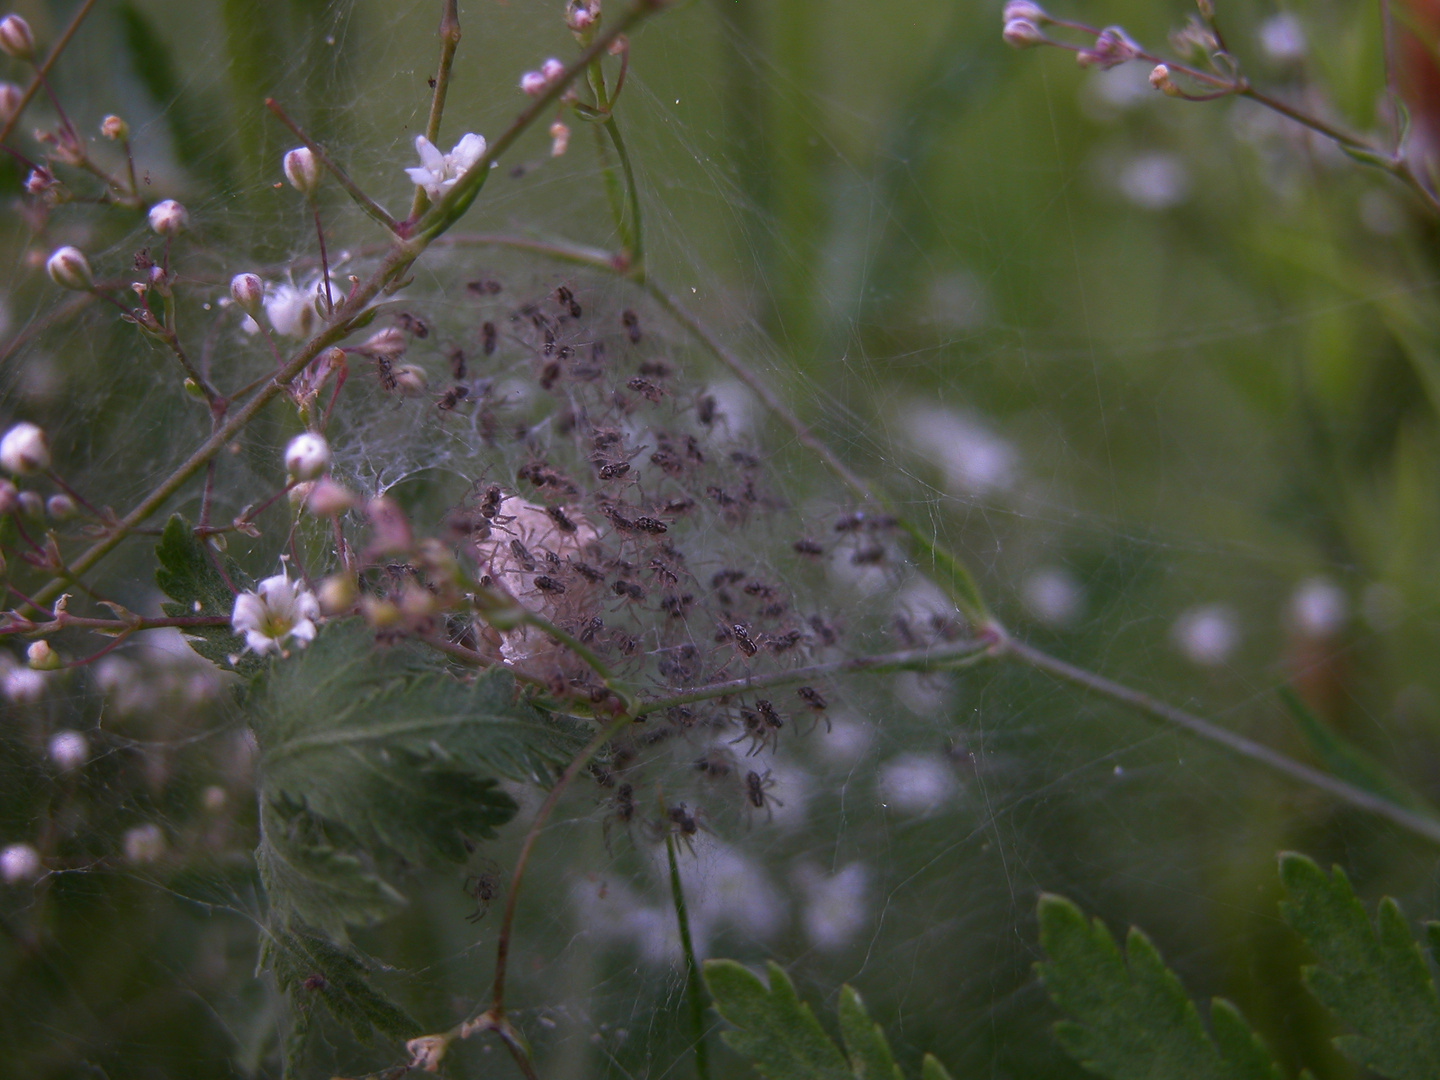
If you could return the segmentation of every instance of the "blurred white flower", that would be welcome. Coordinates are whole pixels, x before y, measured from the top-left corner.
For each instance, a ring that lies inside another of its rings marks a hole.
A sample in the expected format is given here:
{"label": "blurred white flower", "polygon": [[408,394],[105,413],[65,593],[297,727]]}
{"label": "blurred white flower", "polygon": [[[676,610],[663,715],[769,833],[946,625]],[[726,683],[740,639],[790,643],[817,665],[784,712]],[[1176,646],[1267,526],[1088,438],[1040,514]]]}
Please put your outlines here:
{"label": "blurred white flower", "polygon": [[873,729],[868,723],[845,717],[832,717],[830,728],[820,733],[819,752],[831,763],[839,767],[851,767],[861,760],[873,741]]}
{"label": "blurred white flower", "polygon": [[164,854],[166,847],[165,837],[160,827],[152,822],[126,830],[123,839],[123,847],[126,859],[132,863],[145,864],[157,862]]}
{"label": "blurred white flower", "polygon": [[1009,488],[1014,482],[1017,462],[1014,447],[988,430],[977,420],[957,410],[918,401],[901,410],[899,427],[913,448],[941,471],[943,488],[955,495],[983,495]]}
{"label": "blurred white flower", "polygon": [[1259,29],[1259,39],[1262,49],[1272,60],[1282,63],[1292,63],[1304,58],[1306,47],[1306,39],[1303,28],[1297,18],[1289,13],[1280,13],[1263,22]]}
{"label": "blurred white flower", "polygon": [[932,813],[955,793],[957,782],[953,772],[944,760],[936,755],[903,754],[886,763],[879,771],[877,782],[882,805],[902,813],[916,815]]}
{"label": "blurred white flower", "polygon": [[1290,603],[1290,619],[1296,630],[1308,637],[1323,638],[1332,636],[1340,631],[1349,615],[1349,601],[1344,591],[1326,577],[1315,577],[1302,582],[1293,593]]}
{"label": "blurred white flower", "polygon": [[49,468],[51,459],[46,437],[42,429],[33,423],[21,422],[11,427],[0,440],[0,467],[13,475],[24,475]]}
{"label": "blurred white flower", "polygon": [[864,864],[855,861],[831,876],[815,867],[806,865],[797,870],[798,883],[807,896],[801,917],[807,936],[814,945],[823,950],[837,950],[847,945],[866,922],[869,871]]}
{"label": "blurred white flower", "polygon": [[1191,662],[1201,666],[1213,667],[1222,664],[1232,653],[1238,643],[1239,635],[1236,617],[1232,609],[1219,603],[1192,608],[1181,614],[1172,628],[1172,637],[1178,648]]}
{"label": "blurred white flower", "polygon": [[0,878],[7,884],[14,885],[33,881],[42,873],[42,865],[39,853],[33,846],[23,843],[7,845],[0,853]]}
{"label": "blurred white flower", "polygon": [[43,696],[46,685],[46,677],[43,673],[23,667],[16,667],[0,675],[0,691],[6,699],[15,704],[36,703]]}
{"label": "blurred white flower", "polygon": [[283,654],[285,641],[292,638],[303,648],[316,636],[315,620],[321,616],[316,597],[298,581],[292,581],[284,574],[261,580],[255,592],[244,592],[237,596],[232,617],[233,632],[245,636],[247,649],[261,655],[271,651]]}
{"label": "blurred white flower", "polygon": [[328,443],[323,436],[313,432],[306,432],[292,438],[287,445],[284,455],[285,466],[289,475],[301,481],[308,481],[316,478],[329,466],[331,453]]}
{"label": "blurred white flower", "polygon": [[1026,576],[1021,585],[1021,597],[1025,607],[1038,621],[1048,626],[1059,628],[1071,626],[1083,611],[1084,593],[1080,585],[1068,571],[1057,567],[1044,567]]}
{"label": "blurred white flower", "polygon": [[56,733],[50,740],[48,746],[48,753],[51,759],[62,772],[69,772],[85,764],[89,756],[88,742],[82,733],[71,730],[63,730]]}
{"label": "blurred white flower", "polygon": [[274,330],[282,336],[298,338],[309,337],[319,318],[314,305],[314,294],[312,290],[301,289],[287,283],[277,285],[266,295],[263,304],[266,315]]}
{"label": "blurred white flower", "polygon": [[439,199],[453,187],[458,178],[470,169],[485,153],[487,145],[483,137],[473,133],[468,133],[462,137],[449,154],[443,154],[423,135],[416,137],[415,144],[421,162],[420,166],[406,169],[407,174],[414,183],[423,188],[432,199]]}
{"label": "blurred white flower", "polygon": [[1147,210],[1164,210],[1179,204],[1187,198],[1190,190],[1189,175],[1181,161],[1174,155],[1161,152],[1151,152],[1138,155],[1123,166],[1117,179],[1117,185],[1122,195],[1136,205]]}

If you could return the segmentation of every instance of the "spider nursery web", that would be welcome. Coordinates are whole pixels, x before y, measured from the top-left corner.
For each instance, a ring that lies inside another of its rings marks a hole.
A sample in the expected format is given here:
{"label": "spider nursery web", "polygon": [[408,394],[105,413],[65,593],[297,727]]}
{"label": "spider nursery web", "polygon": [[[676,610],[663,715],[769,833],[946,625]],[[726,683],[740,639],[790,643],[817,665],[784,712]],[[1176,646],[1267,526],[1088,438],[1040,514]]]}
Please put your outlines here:
{"label": "spider nursery web", "polygon": [[[1136,103],[1115,80],[1005,79],[990,18],[917,4],[916,30],[840,4],[822,36],[826,70],[698,4],[661,16],[632,37],[632,70],[617,110],[638,171],[649,271],[917,525],[973,565],[1002,622],[1025,639],[1204,712],[1219,723],[1303,755],[1274,691],[1295,683],[1362,738],[1425,772],[1433,693],[1420,659],[1379,663],[1397,624],[1426,641],[1382,557],[1317,525],[1313,486],[1283,450],[1277,353],[1399,290],[1384,280],[1344,296],[1255,280],[1177,225],[1186,212],[1243,233],[1242,186],[1284,194],[1295,177],[1259,163],[1279,139],[1236,116],[1206,124]],[[1424,892],[1429,859],[1366,819],[1025,669],[985,664],[946,674],[835,675],[656,710],[599,754],[543,828],[527,874],[512,946],[508,1005],[544,1077],[667,1076],[693,1067],[665,839],[673,841],[698,953],[783,964],[822,1016],[842,981],[859,987],[907,1068],[931,1050],[958,1076],[1067,1076],[1035,974],[1034,897],[1056,890],[1117,924],[1139,920],[1199,994],[1245,985],[1252,953],[1274,952],[1272,851],[1299,842],[1366,853],[1389,891]],[[642,697],[851,657],[954,644],[968,627],[893,522],[849,493],[700,341],[635,284],[486,241],[491,235],[618,245],[590,126],[571,121],[571,147],[556,158],[543,123],[496,169],[466,220],[426,254],[351,347],[328,429],[335,478],[363,496],[392,499],[411,525],[589,647]],[[228,389],[266,376],[276,361],[227,297],[234,272],[312,292],[319,269],[312,221],[277,166],[292,141],[256,104],[272,94],[369,193],[403,217],[434,61],[435,4],[335,3],[263,12],[140,3],[97,18],[56,70],[56,93],[86,132],[112,110],[130,119],[144,189],[185,201],[193,228],[171,244],[91,207],[7,231],[9,353],[0,369],[0,415],[43,424],[64,478],[102,507],[130,508],[207,437],[210,418],[180,387],[171,357],[99,304],[72,309],[35,270],[33,252],[75,242],[105,280],[131,280],[141,250],[178,273],[179,326],[197,361]],[[0,754],[0,841],[39,851],[42,875],[2,897],[14,1008],[0,1023],[19,1069],[50,1073],[276,1075],[292,1016],[254,960],[267,905],[254,871],[256,750],[227,674],[165,630],[133,637],[90,664],[36,679],[8,644]],[[462,867],[400,869],[404,911],[352,938],[377,964],[371,978],[431,1031],[445,1030],[486,1002],[509,873],[543,791],[514,784],[520,816]],[[515,3],[461,11],[465,31],[440,144],[501,131],[518,109],[517,75],[572,47],[553,4]],[[217,457],[208,514],[222,525],[277,494],[296,410],[274,405]],[[224,551],[253,580],[286,570],[317,583],[338,566],[329,527],[281,497]],[[448,638],[563,695],[604,700],[592,669],[540,633],[450,619]],[[337,289],[372,270],[382,251],[374,225],[327,182],[318,198]],[[359,1042],[317,1010],[297,1060],[303,1075],[356,1075],[404,1060],[397,1044]],[[119,549],[90,583],[107,598],[158,615],[151,535]],[[512,1068],[499,1045],[476,1037],[451,1048],[454,1076]],[[366,578],[370,595],[400,602],[419,574],[398,560]],[[196,521],[203,498],[196,480],[166,506]],[[90,656],[107,642],[82,634],[63,642],[66,660]],[[360,510],[344,518],[345,537],[361,548],[370,534]],[[782,145],[757,163],[747,121]],[[169,81],[143,46],[168,49]]]}

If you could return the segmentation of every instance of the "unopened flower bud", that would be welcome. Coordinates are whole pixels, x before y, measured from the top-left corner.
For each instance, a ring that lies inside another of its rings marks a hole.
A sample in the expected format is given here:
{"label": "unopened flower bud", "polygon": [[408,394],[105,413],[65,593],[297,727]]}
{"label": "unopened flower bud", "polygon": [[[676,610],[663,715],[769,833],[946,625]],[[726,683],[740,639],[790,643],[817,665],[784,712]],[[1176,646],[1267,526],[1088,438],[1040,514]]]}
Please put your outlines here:
{"label": "unopened flower bud", "polygon": [[61,493],[52,496],[46,500],[46,512],[49,517],[58,521],[67,520],[75,516],[77,509],[75,501],[71,496]]}
{"label": "unopened flower bud", "polygon": [[583,39],[589,35],[600,22],[601,12],[600,0],[570,0],[566,7],[565,21],[571,31]]}
{"label": "unopened flower bud", "polygon": [[56,249],[47,260],[46,268],[53,281],[61,287],[78,291],[90,291],[94,283],[93,273],[86,257],[79,249],[69,245]]}
{"label": "unopened flower bud", "polygon": [[423,369],[416,365],[403,365],[393,369],[397,389],[401,394],[410,395],[423,393],[426,387],[426,377]]}
{"label": "unopened flower bud", "polygon": [[48,445],[43,431],[33,423],[23,422],[12,426],[0,440],[0,467],[13,475],[23,475],[48,468],[51,460]]}
{"label": "unopened flower bud", "polygon": [[349,612],[358,598],[358,588],[353,577],[347,574],[337,574],[324,579],[316,592],[322,613],[331,616]]}
{"label": "unopened flower bud", "polygon": [[9,14],[0,20],[0,50],[12,57],[24,61],[32,61],[34,57],[34,36],[26,20],[15,14]]}
{"label": "unopened flower bud", "polygon": [[558,157],[564,155],[568,148],[568,142],[571,134],[568,126],[560,121],[556,121],[549,127],[549,133],[552,139],[552,157]]}
{"label": "unopened flower bud", "polygon": [[188,212],[177,200],[163,200],[151,208],[148,218],[151,229],[159,235],[168,237],[176,235],[188,225]]}
{"label": "unopened flower bud", "polygon": [[50,740],[47,748],[49,757],[62,772],[70,772],[84,765],[89,758],[89,746],[85,736],[79,732],[71,730],[63,730],[56,733]]}
{"label": "unopened flower bud", "polygon": [[20,103],[23,98],[23,90],[14,83],[4,82],[0,84],[0,123],[8,123],[18,114]]}
{"label": "unopened flower bud", "polygon": [[1041,30],[1033,23],[1025,19],[1016,18],[1007,21],[1004,25],[1002,36],[1004,41],[1013,48],[1024,49],[1044,44],[1047,39]]}
{"label": "unopened flower bud", "polygon": [[11,513],[19,508],[19,492],[13,483],[7,480],[0,479],[0,515]]}
{"label": "unopened flower bud", "polygon": [[371,499],[364,509],[374,531],[373,547],[376,553],[393,554],[408,552],[413,543],[413,535],[403,510],[391,499],[382,496]]}
{"label": "unopened flower bud", "polygon": [[293,438],[287,446],[284,457],[287,473],[299,480],[313,480],[322,474],[329,464],[331,455],[328,443],[320,434],[306,432]]}
{"label": "unopened flower bud", "polygon": [[128,124],[120,117],[112,114],[105,117],[100,126],[101,133],[104,138],[114,141],[128,138],[129,132]]}
{"label": "unopened flower bud", "polygon": [[43,166],[36,166],[27,176],[25,183],[25,191],[31,195],[43,195],[57,186],[58,182],[52,172]]}
{"label": "unopened flower bud", "polygon": [[21,491],[18,496],[19,510],[23,515],[33,518],[38,518],[42,516],[44,511],[44,499],[35,491]]}
{"label": "unopened flower bud", "polygon": [[1093,66],[1106,70],[1135,59],[1140,55],[1140,47],[1118,26],[1104,28],[1097,36],[1094,46],[1090,49],[1081,50],[1077,54],[1077,64],[1084,69]]}
{"label": "unopened flower bud", "polygon": [[1180,92],[1179,88],[1172,80],[1168,66],[1164,64],[1159,64],[1150,72],[1149,81],[1152,88],[1169,96],[1178,96]]}
{"label": "unopened flower bud", "polygon": [[303,194],[308,196],[314,193],[319,184],[320,174],[320,166],[311,150],[306,147],[299,147],[286,153],[283,160],[284,173],[293,187]]}
{"label": "unopened flower bud", "polygon": [[541,70],[541,74],[547,83],[554,82],[564,74],[565,66],[561,61],[555,58],[548,58],[542,65]]}
{"label": "unopened flower bud", "polygon": [[260,278],[252,273],[241,273],[232,278],[230,289],[232,299],[243,311],[258,322],[260,312],[264,299],[264,285]]}
{"label": "unopened flower bud", "polygon": [[547,81],[544,75],[537,71],[528,71],[523,73],[519,81],[519,88],[526,94],[530,96],[538,96],[544,92],[547,85]]}
{"label": "unopened flower bud", "polygon": [[349,490],[334,481],[327,478],[317,480],[308,495],[305,506],[313,514],[323,517],[333,517],[355,506],[356,498]]}
{"label": "unopened flower bud", "polygon": [[367,593],[360,601],[361,614],[372,628],[379,630],[391,629],[400,625],[403,619],[400,609],[390,601]]}
{"label": "unopened flower bud", "polygon": [[373,358],[381,358],[393,361],[405,352],[409,343],[404,333],[396,327],[390,327],[378,331],[360,345],[358,351]]}
{"label": "unopened flower bud", "polygon": [[0,853],[0,878],[6,885],[17,885],[31,882],[38,878],[43,871],[42,861],[38,852],[31,844],[17,843],[6,846]]}
{"label": "unopened flower bud", "polygon": [[1050,21],[1050,17],[1046,11],[1032,0],[1008,0],[1003,9],[1003,21],[1007,23],[1015,19],[1023,19],[1038,27],[1043,25]]}
{"label": "unopened flower bud", "polygon": [[51,671],[59,669],[62,663],[59,656],[44,639],[33,642],[27,649],[27,662],[29,669],[37,671]]}

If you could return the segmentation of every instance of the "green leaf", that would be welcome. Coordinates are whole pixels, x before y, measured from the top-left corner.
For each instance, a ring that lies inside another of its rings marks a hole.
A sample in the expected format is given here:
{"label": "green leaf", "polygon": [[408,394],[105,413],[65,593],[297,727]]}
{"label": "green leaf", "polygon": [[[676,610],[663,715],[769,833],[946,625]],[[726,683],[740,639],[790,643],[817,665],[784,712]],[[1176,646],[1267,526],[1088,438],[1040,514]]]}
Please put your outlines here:
{"label": "green leaf", "polygon": [[1089,1070],[1116,1080],[1280,1080],[1281,1074],[1258,1039],[1228,1002],[1217,1001],[1211,1006],[1215,1038],[1208,1036],[1195,1006],[1149,940],[1135,927],[1129,931],[1124,956],[1100,919],[1089,923],[1075,905],[1061,896],[1042,895],[1038,908],[1041,942],[1049,960],[1036,966],[1056,1005],[1071,1018],[1055,1024],[1056,1035],[1066,1051]]}
{"label": "green leaf", "polygon": [[[230,579],[230,585],[213,563],[205,547],[195,536],[189,524],[179,514],[170,518],[155,549],[157,564],[156,583],[169,599],[161,608],[168,617],[183,617],[197,615],[229,617],[233,613],[234,593],[231,588],[247,589],[251,582],[232,561],[225,561],[225,573]],[[184,627],[182,632],[197,653],[221,667],[249,678],[263,667],[263,660],[244,650],[244,642],[226,626]],[[233,667],[228,660],[237,657]]]}
{"label": "green leaf", "polygon": [[1290,899],[1281,905],[1282,917],[1302,937],[1319,962],[1303,971],[1305,985],[1355,1033],[1334,1039],[1338,1049],[1360,1064],[1392,1080],[1431,1080],[1440,1073],[1440,1001],[1420,947],[1414,940],[1398,905],[1390,898],[1380,900],[1377,923],[1373,926],[1339,866],[1328,875],[1309,858],[1293,853],[1281,853],[1280,875]]}
{"label": "green leaf", "polygon": [[[750,1062],[767,1080],[904,1080],[880,1026],[871,1022],[859,993],[847,985],[841,987],[838,1011],[842,1036],[849,1059],[843,1056],[806,1004],[800,1002],[786,973],[774,962],[767,965],[769,988],[750,970],[731,960],[711,960],[704,963],[704,978],[718,1013],[736,1028],[723,1034],[725,1043]],[[921,1069],[921,1080],[952,1080],[940,1061],[927,1053]]]}
{"label": "green leaf", "polygon": [[786,973],[773,962],[767,964],[769,987],[741,964],[727,960],[709,960],[703,964],[706,983],[719,1014],[736,1027],[722,1036],[724,1042],[748,1061],[768,1080],[851,1080],[852,1074],[844,1057],[820,1025],[810,1008],[799,1000]]}
{"label": "green leaf", "polygon": [[303,1027],[316,1003],[321,1003],[358,1037],[367,1038],[375,1031],[399,1041],[421,1034],[422,1026],[372,985],[370,977],[374,964],[351,950],[342,949],[322,936],[302,927],[281,928],[266,935],[262,943],[260,964],[273,972],[279,987],[287,993]]}
{"label": "green leaf", "polygon": [[1368,755],[1342,738],[1320,720],[1289,687],[1282,687],[1278,693],[1313,752],[1327,770],[1337,777],[1406,809],[1434,817],[1440,817],[1435,807]]}
{"label": "green leaf", "polygon": [[838,1011],[842,1037],[854,1076],[859,1080],[903,1080],[903,1076],[895,1063],[881,1027],[870,1020],[859,993],[847,985],[841,988]]}
{"label": "green leaf", "polygon": [[394,911],[404,898],[387,876],[395,868],[463,862],[473,841],[488,839],[517,812],[515,802],[499,786],[500,779],[546,783],[552,767],[568,762],[586,742],[586,731],[572,721],[553,719],[518,698],[510,672],[493,668],[468,684],[436,668],[427,655],[410,646],[377,648],[369,631],[354,622],[326,627],[308,649],[273,665],[254,698],[251,720],[260,746],[259,790],[262,838],[257,857],[273,910],[282,923],[296,917],[340,937],[345,926],[371,923]]}

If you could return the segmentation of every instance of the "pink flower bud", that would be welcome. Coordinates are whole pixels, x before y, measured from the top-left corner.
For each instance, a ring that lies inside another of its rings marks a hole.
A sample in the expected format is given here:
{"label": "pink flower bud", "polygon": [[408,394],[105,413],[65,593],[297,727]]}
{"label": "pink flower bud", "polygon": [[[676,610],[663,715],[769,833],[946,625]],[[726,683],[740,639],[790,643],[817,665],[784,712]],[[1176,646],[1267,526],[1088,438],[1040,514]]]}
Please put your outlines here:
{"label": "pink flower bud", "polygon": [[149,210],[148,221],[153,231],[162,236],[174,236],[184,230],[188,223],[188,211],[178,202],[172,199],[159,202]]}
{"label": "pink flower bud", "polygon": [[549,58],[542,64],[541,73],[547,84],[558,80],[563,74],[565,70],[565,66],[562,62],[555,58]]}
{"label": "pink flower bud", "polygon": [[115,115],[108,115],[102,122],[100,129],[102,136],[110,140],[122,140],[128,138],[129,132],[128,126],[123,119]]}
{"label": "pink flower bud", "polygon": [[284,173],[291,184],[296,190],[307,196],[312,195],[318,186],[320,177],[320,166],[313,153],[306,147],[299,147],[286,153],[283,160]]}
{"label": "pink flower bud", "polygon": [[332,517],[342,513],[356,505],[356,498],[351,492],[341,485],[327,478],[321,478],[315,482],[306,501],[307,509],[313,514],[323,517]]}
{"label": "pink flower bud", "polygon": [[298,480],[312,480],[321,475],[329,465],[331,454],[327,441],[321,435],[314,433],[304,433],[293,438],[288,444],[284,455],[287,472]]}
{"label": "pink flower bud", "polygon": [[258,321],[260,312],[264,299],[264,284],[257,275],[250,273],[241,273],[232,278],[230,289],[232,299],[245,313]]}
{"label": "pink flower bud", "polygon": [[1034,23],[1022,18],[1015,18],[1007,21],[1004,25],[1002,36],[1004,41],[1013,48],[1023,49],[1045,44],[1047,40],[1044,34]]}
{"label": "pink flower bud", "polygon": [[549,133],[552,139],[552,157],[558,157],[564,155],[568,147],[569,138],[571,133],[569,127],[562,122],[557,121],[549,127]]}
{"label": "pink flower bud", "polygon": [[5,82],[0,84],[0,123],[7,123],[14,119],[18,113],[23,94],[22,88],[13,83]]}
{"label": "pink flower bud", "polygon": [[1050,21],[1048,13],[1032,0],[1008,0],[1003,9],[1003,21],[1007,23],[1015,19],[1023,19],[1038,27]]}
{"label": "pink flower bud", "polygon": [[85,256],[80,250],[72,246],[63,246],[52,253],[46,264],[47,271],[56,284],[64,288],[80,291],[88,291],[93,288],[94,282],[93,274]]}
{"label": "pink flower bud", "polygon": [[538,96],[544,92],[547,85],[547,81],[544,75],[537,71],[527,71],[521,77],[519,84],[520,90],[530,96]]}
{"label": "pink flower bud", "polygon": [[10,14],[0,20],[0,50],[13,58],[24,61],[32,61],[34,57],[34,37],[28,24],[20,15]]}

